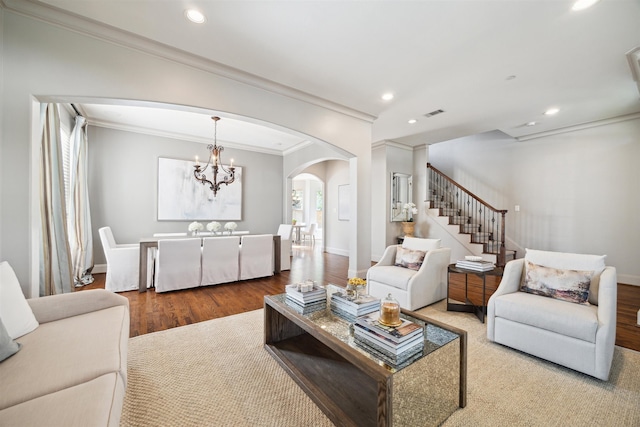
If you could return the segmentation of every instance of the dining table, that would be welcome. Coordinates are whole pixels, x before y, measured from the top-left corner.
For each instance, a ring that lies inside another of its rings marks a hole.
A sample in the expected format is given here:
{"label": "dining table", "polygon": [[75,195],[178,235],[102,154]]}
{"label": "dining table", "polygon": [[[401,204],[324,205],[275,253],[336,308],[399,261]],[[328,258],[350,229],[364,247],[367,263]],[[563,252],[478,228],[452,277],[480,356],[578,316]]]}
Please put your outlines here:
{"label": "dining table", "polygon": [[[172,233],[173,235],[155,235],[152,237],[144,237],[140,239],[139,244],[139,292],[147,292],[147,271],[148,253],[149,249],[156,248],[158,247],[158,241],[162,239],[173,239],[196,238],[202,239],[206,237],[210,237],[215,238],[215,236],[207,235],[193,235],[189,234],[185,235],[181,233]],[[281,260],[280,256],[281,252],[281,237],[278,235],[273,235],[274,249],[274,274],[279,274],[281,271]],[[241,235],[245,233],[237,233]],[[156,233],[160,234],[164,233]]]}
{"label": "dining table", "polygon": [[307,226],[306,225],[305,223],[297,223],[292,225],[293,229],[294,237],[294,242],[296,243],[300,243],[301,239],[301,229]]}

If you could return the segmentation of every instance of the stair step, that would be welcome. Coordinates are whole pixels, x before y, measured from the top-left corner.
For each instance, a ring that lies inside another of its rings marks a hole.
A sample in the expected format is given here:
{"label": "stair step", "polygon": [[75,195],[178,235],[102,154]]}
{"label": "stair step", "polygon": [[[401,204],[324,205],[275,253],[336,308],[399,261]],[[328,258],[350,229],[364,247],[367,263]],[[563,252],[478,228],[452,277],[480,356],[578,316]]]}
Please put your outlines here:
{"label": "stair step", "polygon": [[441,208],[441,215],[444,216],[455,216],[459,215],[460,211],[459,209],[451,208]]}
{"label": "stair step", "polygon": [[432,207],[435,208],[446,208],[450,207],[450,202],[440,201],[432,201]]}
{"label": "stair step", "polygon": [[469,217],[461,216],[452,216],[454,217],[450,217],[450,224],[462,225],[467,223],[469,221]]}
{"label": "stair step", "polygon": [[472,236],[472,242],[477,243],[485,243],[489,244],[489,241],[490,243],[492,237],[492,233],[490,232],[474,232]]}
{"label": "stair step", "polygon": [[462,233],[474,233],[479,231],[480,225],[478,224],[463,224],[461,228],[462,228]]}

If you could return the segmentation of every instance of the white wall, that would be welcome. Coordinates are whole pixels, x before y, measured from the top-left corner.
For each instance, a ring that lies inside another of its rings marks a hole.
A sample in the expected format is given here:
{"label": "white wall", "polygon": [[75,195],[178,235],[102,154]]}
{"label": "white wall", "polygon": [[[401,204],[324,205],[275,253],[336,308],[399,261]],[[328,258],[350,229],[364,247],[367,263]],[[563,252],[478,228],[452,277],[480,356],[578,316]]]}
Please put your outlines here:
{"label": "white wall", "polygon": [[[33,216],[37,209],[37,179],[38,164],[32,160],[37,154],[37,132],[32,133],[34,97],[41,101],[96,101],[114,99],[149,101],[231,113],[296,131],[314,140],[325,141],[356,156],[353,185],[361,209],[353,211],[358,224],[349,231],[358,245],[352,245],[349,255],[349,270],[364,268],[370,261],[370,165],[371,121],[343,110],[285,92],[282,88],[254,82],[245,75],[236,79],[228,73],[224,76],[215,65],[202,59],[159,46],[76,18],[69,18],[74,31],[47,22],[50,14],[38,4],[31,4],[29,13],[39,14],[37,19],[5,9],[2,16],[3,52],[3,80],[0,182],[2,200],[0,222],[0,253],[14,268],[28,296],[38,287],[38,264],[32,256],[40,250],[37,246],[39,230]],[[108,34],[112,41],[102,40],[102,34]]]}
{"label": "white wall", "polygon": [[[618,282],[640,285],[640,244],[640,222],[637,217],[640,210],[640,193],[637,188],[640,178],[640,118],[519,142],[497,132],[459,139],[429,146],[430,162],[453,179],[497,208],[509,209],[506,218],[507,248],[517,249],[519,258],[524,255],[524,248],[607,255],[607,264],[617,268]],[[520,212],[514,212],[514,205],[520,205]]]}
{"label": "white wall", "polygon": [[[342,161],[326,161],[325,204],[325,252],[342,255],[347,255],[350,248],[357,242],[352,242],[350,234],[353,227],[352,221],[338,220],[338,186],[346,184],[350,184],[349,167],[349,163]],[[354,209],[354,199],[350,200],[350,209]]]}
{"label": "white wall", "polygon": [[[89,146],[89,185],[94,247],[94,260],[96,264],[104,264],[105,260],[97,229],[104,226],[110,226],[118,243],[137,243],[141,237],[150,236],[157,232],[186,232],[190,221],[157,221],[157,199],[158,157],[191,160],[198,154],[202,158],[206,157],[206,144],[183,141],[137,133],[90,126],[88,134]],[[276,233],[282,217],[282,157],[225,147],[225,158],[234,158],[237,165],[243,168],[242,221],[237,221],[239,230],[248,230],[252,233]]]}

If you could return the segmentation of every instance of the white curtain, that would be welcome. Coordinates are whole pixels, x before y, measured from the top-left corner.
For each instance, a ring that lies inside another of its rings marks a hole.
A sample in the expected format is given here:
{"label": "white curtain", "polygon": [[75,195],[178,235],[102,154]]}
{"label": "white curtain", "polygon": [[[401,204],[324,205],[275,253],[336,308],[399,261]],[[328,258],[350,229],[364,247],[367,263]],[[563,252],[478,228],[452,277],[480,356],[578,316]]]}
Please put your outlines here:
{"label": "white curtain", "polygon": [[69,159],[69,193],[67,197],[67,205],[66,209],[68,238],[71,258],[74,283],[76,287],[91,284],[95,280],[91,274],[93,267],[93,247],[87,178],[88,173],[87,156],[88,143],[87,138],[86,119],[78,115],[75,119],[75,126],[70,136]]}
{"label": "white curtain", "polygon": [[41,121],[43,128],[40,154],[41,162],[40,198],[42,229],[42,238],[40,272],[40,296],[72,292],[72,272],[66,226],[66,215],[62,149],[61,145],[60,122],[57,104],[50,103],[41,105]]}

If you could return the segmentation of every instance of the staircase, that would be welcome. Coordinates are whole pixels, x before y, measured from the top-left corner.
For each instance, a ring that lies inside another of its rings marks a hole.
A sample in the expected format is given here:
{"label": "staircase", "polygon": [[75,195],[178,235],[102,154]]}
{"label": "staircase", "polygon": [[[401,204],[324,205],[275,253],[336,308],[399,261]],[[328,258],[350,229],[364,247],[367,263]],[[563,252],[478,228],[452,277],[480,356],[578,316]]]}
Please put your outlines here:
{"label": "staircase", "polygon": [[483,256],[483,258],[494,263],[499,266],[504,266],[507,261],[516,257],[516,251],[505,249],[505,218],[507,211],[494,208],[473,194],[428,163],[430,213],[438,218],[438,222],[458,235],[458,239],[474,254]]}

